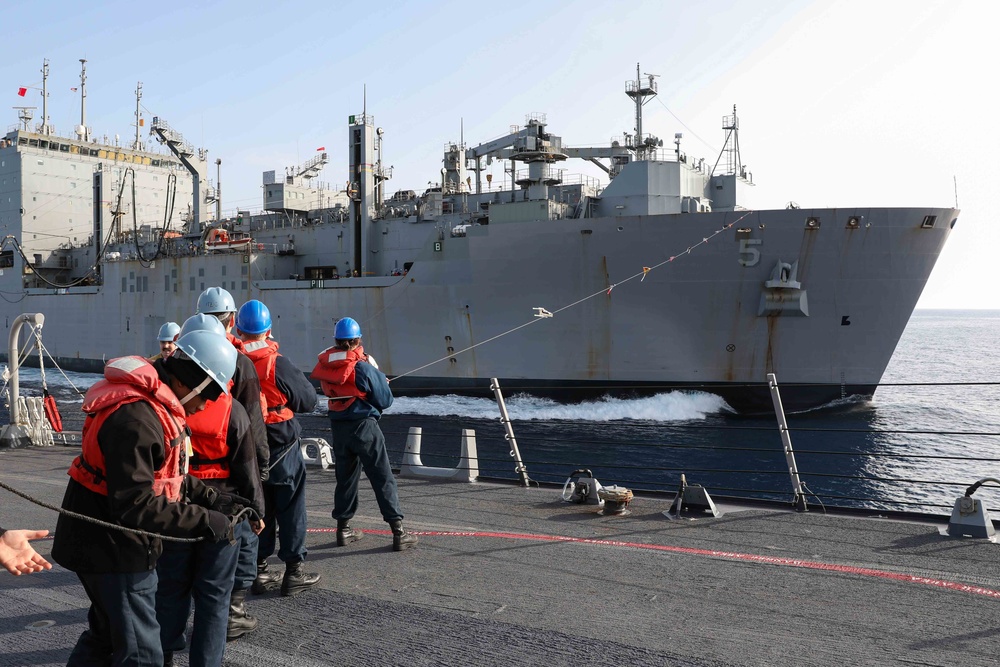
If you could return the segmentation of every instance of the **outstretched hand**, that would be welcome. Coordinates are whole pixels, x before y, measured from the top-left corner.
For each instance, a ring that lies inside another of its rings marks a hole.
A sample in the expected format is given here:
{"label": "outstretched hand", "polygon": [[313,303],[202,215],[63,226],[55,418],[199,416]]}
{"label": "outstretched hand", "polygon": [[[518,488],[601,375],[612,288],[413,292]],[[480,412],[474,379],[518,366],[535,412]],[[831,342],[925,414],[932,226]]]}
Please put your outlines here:
{"label": "outstretched hand", "polygon": [[8,530],[0,536],[0,564],[10,573],[17,576],[40,571],[46,569],[51,569],[51,564],[35,551],[28,541],[48,536],[48,530],[33,531],[29,530]]}

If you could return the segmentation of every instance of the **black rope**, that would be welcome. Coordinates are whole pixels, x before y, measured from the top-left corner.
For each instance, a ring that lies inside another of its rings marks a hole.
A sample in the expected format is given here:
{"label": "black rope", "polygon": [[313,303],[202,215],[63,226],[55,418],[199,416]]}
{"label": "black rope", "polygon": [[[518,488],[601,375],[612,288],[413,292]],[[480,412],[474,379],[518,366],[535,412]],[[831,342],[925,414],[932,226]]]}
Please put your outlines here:
{"label": "black rope", "polygon": [[[98,525],[110,529],[131,534],[145,536],[166,541],[184,543],[194,543],[206,541],[205,537],[189,538],[174,537],[126,527],[111,523],[48,504],[32,497],[0,481],[0,487],[32,503],[42,507],[73,518]],[[231,524],[234,525],[246,517],[251,521],[259,521],[260,517],[252,507],[247,507],[231,517]]]}

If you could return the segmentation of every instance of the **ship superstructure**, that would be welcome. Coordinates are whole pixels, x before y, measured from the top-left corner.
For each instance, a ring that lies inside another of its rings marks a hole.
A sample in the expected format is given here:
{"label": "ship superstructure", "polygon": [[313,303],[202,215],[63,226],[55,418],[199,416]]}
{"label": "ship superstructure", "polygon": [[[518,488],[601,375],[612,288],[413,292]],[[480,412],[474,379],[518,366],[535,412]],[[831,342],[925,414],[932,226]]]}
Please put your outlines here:
{"label": "ship superstructure", "polygon": [[[151,133],[171,151],[165,155],[124,148],[84,139],[61,139],[25,122],[2,139],[0,173],[19,182],[0,203],[0,223],[9,237],[2,250],[0,284],[7,324],[18,312],[45,312],[47,345],[62,365],[96,371],[108,357],[147,351],[163,321],[186,319],[202,289],[221,284],[240,302],[256,297],[269,305],[283,353],[306,371],[317,352],[330,344],[335,319],[349,314],[363,324],[366,348],[391,378],[395,393],[487,393],[489,377],[499,377],[506,390],[575,398],[612,393],[645,393],[687,387],[720,393],[738,410],[766,409],[770,402],[764,376],[774,371],[785,386],[785,406],[795,410],[874,390],[959,212],[953,209],[884,208],[748,210],[740,204],[752,180],[739,155],[737,114],[723,117],[727,145],[714,163],[684,154],[679,133],[671,146],[643,130],[642,106],[657,93],[657,80],[639,70],[624,88],[636,110],[636,130],[599,147],[573,147],[549,130],[545,115],[535,114],[500,138],[469,147],[463,140],[445,143],[440,180],[421,191],[387,189],[393,171],[381,163],[383,132],[366,111],[347,118],[348,172],[342,190],[317,184],[327,154],[263,178],[263,213],[221,218],[220,190],[209,183],[207,157],[156,117]],[[566,166],[576,159],[599,165],[610,182],[570,174]],[[487,167],[497,161],[505,165],[504,184],[494,183]],[[79,326],[90,318],[101,327]]]}

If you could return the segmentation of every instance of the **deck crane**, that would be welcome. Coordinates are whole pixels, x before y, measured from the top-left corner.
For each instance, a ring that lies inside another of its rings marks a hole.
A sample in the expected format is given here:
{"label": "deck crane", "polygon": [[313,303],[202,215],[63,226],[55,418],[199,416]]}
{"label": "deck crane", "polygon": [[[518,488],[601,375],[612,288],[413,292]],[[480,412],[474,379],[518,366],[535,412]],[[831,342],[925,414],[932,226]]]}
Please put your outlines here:
{"label": "deck crane", "polygon": [[208,150],[200,148],[196,149],[186,141],[181,133],[173,129],[164,119],[154,116],[151,125],[150,134],[167,147],[181,162],[192,176],[193,185],[192,190],[193,209],[192,231],[201,231],[205,222],[207,206],[202,206],[209,201],[208,170]]}

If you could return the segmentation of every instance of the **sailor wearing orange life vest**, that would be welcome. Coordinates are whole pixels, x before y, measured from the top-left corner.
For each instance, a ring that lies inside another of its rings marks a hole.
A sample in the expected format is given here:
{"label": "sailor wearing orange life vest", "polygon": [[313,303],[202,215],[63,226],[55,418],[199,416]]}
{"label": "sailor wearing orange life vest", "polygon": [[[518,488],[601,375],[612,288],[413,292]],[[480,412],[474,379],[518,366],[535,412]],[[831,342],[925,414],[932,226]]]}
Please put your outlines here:
{"label": "sailor wearing orange life vest", "polygon": [[[195,613],[190,643],[189,661],[191,665],[221,665],[226,642],[256,629],[257,620],[245,612],[246,589],[233,589],[239,551],[237,543],[167,543],[157,566],[159,584],[156,596],[156,610],[166,665],[172,665],[173,653],[186,647],[185,630],[193,596]],[[204,410],[187,418],[193,451],[188,472],[221,492],[241,497],[242,501],[263,517],[264,501],[249,420],[243,407],[228,394],[222,394],[216,400],[208,402]],[[206,331],[225,339],[225,329],[218,319],[209,315],[195,315],[187,320],[181,330],[182,336],[193,331]],[[234,532],[253,531],[259,533],[263,526],[260,521],[238,523]]]}
{"label": "sailor wearing orange life vest", "polygon": [[[265,481],[270,473],[268,439],[263,417],[263,400],[260,383],[253,362],[243,354],[243,343],[231,333],[237,309],[232,294],[220,287],[210,287],[201,293],[197,301],[196,313],[215,316],[224,327],[228,339],[241,353],[238,358],[231,391],[233,398],[244,407],[251,422],[251,428],[261,480]],[[234,586],[235,595],[239,597],[241,591],[249,590],[258,578],[258,537],[249,529],[238,530],[240,550]],[[280,574],[264,572],[264,576],[278,578]],[[233,610],[237,617],[239,611]]]}
{"label": "sailor wearing orange life vest", "polygon": [[320,579],[320,574],[304,572],[303,565],[307,552],[305,540],[307,522],[305,498],[306,471],[299,446],[301,427],[294,413],[309,412],[315,409],[317,397],[316,390],[306,377],[285,357],[278,353],[278,344],[269,338],[272,323],[269,311],[262,302],[254,300],[241,305],[235,326],[242,339],[245,353],[253,362],[259,377],[267,408],[265,420],[269,447],[271,475],[264,485],[266,512],[264,530],[261,534],[258,552],[258,579],[254,583],[254,593],[276,584],[277,575],[268,572],[266,559],[274,553],[275,541],[279,542],[278,557],[287,565],[281,580],[281,594],[286,596],[298,593],[316,584]]}
{"label": "sailor wearing orange life vest", "polygon": [[[225,392],[235,367],[236,353],[223,337],[196,331],[177,340],[178,348],[170,358],[151,364],[141,357],[124,357],[108,362],[103,378],[87,392],[82,409],[86,412],[81,453],[70,466],[70,479],[62,504],[63,508],[111,524],[174,537],[225,540],[233,535],[229,515],[238,510],[234,500],[186,474],[189,442],[184,418],[203,409],[206,402]],[[83,632],[69,658],[68,665],[112,664],[161,665],[163,658],[154,606],[157,577],[155,567],[163,547],[159,537],[118,530],[60,513],[52,551],[52,560],[77,573],[91,602],[88,629]]]}
{"label": "sailor wearing orange life vest", "polygon": [[371,484],[383,518],[390,525],[393,535],[393,550],[399,551],[416,545],[417,537],[403,529],[396,482],[391,469],[383,435],[377,423],[382,411],[391,406],[393,399],[386,377],[378,368],[373,359],[366,355],[361,344],[361,328],[354,319],[346,317],[335,324],[335,345],[321,352],[311,377],[320,380],[323,393],[330,398],[328,403],[332,434],[332,446],[336,462],[336,482],[333,516],[337,521],[337,545],[342,546],[362,538],[362,532],[350,526],[350,521],[356,513],[358,504],[358,487],[362,467]]}

